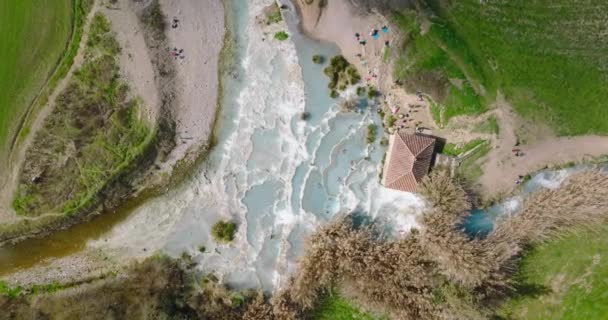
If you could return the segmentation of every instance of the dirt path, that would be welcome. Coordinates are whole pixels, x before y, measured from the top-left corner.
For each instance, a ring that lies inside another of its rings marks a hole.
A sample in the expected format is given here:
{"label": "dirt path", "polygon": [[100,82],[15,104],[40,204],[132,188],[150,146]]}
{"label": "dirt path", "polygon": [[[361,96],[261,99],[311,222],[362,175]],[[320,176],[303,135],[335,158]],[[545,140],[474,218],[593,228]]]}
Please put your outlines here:
{"label": "dirt path", "polygon": [[[483,174],[479,181],[483,197],[488,198],[500,193],[508,193],[516,187],[515,183],[519,176],[534,172],[549,166],[564,164],[570,162],[578,163],[587,160],[591,160],[595,157],[608,154],[608,137],[604,136],[559,137],[549,136],[540,139],[529,145],[516,146],[517,138],[515,133],[517,121],[512,109],[499,94],[495,112],[500,129],[500,133],[494,149],[488,154],[482,166]],[[516,157],[511,150],[515,148],[521,149],[525,155],[521,157]]]}
{"label": "dirt path", "polygon": [[67,86],[73,75],[74,71],[80,67],[84,59],[84,49],[88,39],[88,33],[92,18],[99,8],[99,0],[93,2],[93,6],[84,23],[82,37],[79,46],[78,52],[74,58],[73,63],[65,77],[58,82],[58,84],[49,97],[47,103],[39,112],[29,128],[30,131],[24,141],[14,149],[11,152],[8,168],[9,176],[6,183],[0,188],[0,220],[3,223],[9,223],[21,218],[18,218],[11,207],[11,202],[18,183],[19,173],[19,169],[25,158],[26,152],[32,143],[37,132],[42,126],[48,115],[53,111],[57,97]]}

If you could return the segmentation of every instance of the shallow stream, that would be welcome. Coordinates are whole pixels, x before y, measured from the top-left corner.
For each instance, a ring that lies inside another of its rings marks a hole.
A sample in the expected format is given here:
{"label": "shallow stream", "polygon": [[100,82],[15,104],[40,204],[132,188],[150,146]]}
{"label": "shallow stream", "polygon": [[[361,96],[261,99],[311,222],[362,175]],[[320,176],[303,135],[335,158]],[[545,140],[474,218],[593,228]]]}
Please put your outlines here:
{"label": "shallow stream", "polygon": [[[201,269],[214,271],[234,286],[273,288],[293,268],[295,259],[301,254],[304,236],[337,214],[357,210],[386,221],[393,233],[405,232],[415,224],[414,218],[423,207],[423,202],[416,196],[384,189],[379,184],[379,165],[385,151],[379,144],[379,139],[368,145],[366,141],[367,126],[380,121],[372,106],[362,107],[358,113],[341,113],[335,101],[329,97],[328,80],[322,73],[323,66],[312,63],[312,55],[320,54],[328,58],[340,53],[334,45],[311,40],[298,32],[297,17],[291,4],[285,15],[292,41],[279,41],[272,39],[275,26],[261,28],[254,20],[271,1],[256,0],[232,8],[237,36],[237,65],[231,74],[237,76],[228,80],[218,128],[218,145],[193,179],[176,190],[143,205],[124,223],[119,225],[102,240],[89,243],[93,247],[139,252],[143,249],[161,249],[176,257],[186,250],[199,263]],[[232,220],[239,225],[235,241],[230,245],[217,245],[209,236],[210,227],[220,219]],[[307,120],[299,119],[303,111],[311,114]],[[200,252],[199,246],[205,246],[205,252]]]}

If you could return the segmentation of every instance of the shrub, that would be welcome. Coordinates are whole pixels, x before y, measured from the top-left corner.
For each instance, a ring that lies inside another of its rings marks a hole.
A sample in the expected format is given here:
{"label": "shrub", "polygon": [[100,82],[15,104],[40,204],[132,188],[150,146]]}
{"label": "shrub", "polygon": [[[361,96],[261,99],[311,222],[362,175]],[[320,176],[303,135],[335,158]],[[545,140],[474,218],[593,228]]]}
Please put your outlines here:
{"label": "shrub", "polygon": [[281,12],[279,7],[275,2],[266,14],[266,24],[268,25],[280,22],[283,20]]}
{"label": "shrub", "polygon": [[358,88],[357,86],[356,93],[358,96],[362,96],[365,92],[365,88],[360,86]]}
{"label": "shrub", "polygon": [[22,292],[22,288],[18,286],[16,287],[12,287],[3,281],[0,281],[0,296],[4,296],[10,299],[14,299],[18,297]]}
{"label": "shrub", "polygon": [[380,142],[380,145],[383,146],[388,146],[389,142],[389,140],[387,138],[383,137]]}
{"label": "shrub", "polygon": [[230,242],[234,239],[234,235],[236,231],[236,224],[232,222],[224,221],[220,221],[214,224],[212,228],[211,233],[213,237],[216,241],[226,243]]}
{"label": "shrub", "polygon": [[368,144],[370,144],[374,142],[376,138],[377,129],[375,124],[369,124],[367,128],[367,133],[366,140]]}
{"label": "shrub", "polygon": [[351,64],[346,67],[345,72],[346,73],[349,84],[353,85],[355,84],[361,79],[355,66]]}
{"label": "shrub", "polygon": [[160,4],[158,0],[154,0],[144,11],[142,14],[142,20],[146,26],[150,27],[155,32],[159,35],[164,33],[167,24],[165,20],[165,16],[162,11]]}
{"label": "shrub", "polygon": [[346,89],[348,85],[353,85],[360,81],[360,76],[355,66],[350,64],[343,56],[339,55],[331,58],[329,65],[324,70],[324,74],[330,78],[330,82],[328,86],[331,90],[336,90],[336,88],[341,91]]}
{"label": "shrub", "polygon": [[334,99],[338,97],[339,97],[339,95],[337,91],[335,90],[331,90],[330,95],[330,97]]}
{"label": "shrub", "polygon": [[313,55],[312,60],[315,64],[323,64],[325,59],[322,55]]}
{"label": "shrub", "polygon": [[386,122],[388,127],[393,127],[397,120],[397,119],[394,115],[390,114],[392,115],[389,115]]}
{"label": "shrub", "polygon": [[370,99],[372,99],[379,95],[379,93],[374,87],[370,86],[368,86],[367,92],[369,100]]}
{"label": "shrub", "polygon": [[385,117],[385,113],[384,110],[380,109],[378,112],[379,115],[382,121],[383,121]]}
{"label": "shrub", "polygon": [[284,31],[279,31],[274,34],[274,38],[280,41],[283,41],[288,39],[289,37],[289,35]]}
{"label": "shrub", "polygon": [[310,113],[308,112],[302,112],[300,115],[300,120],[306,121],[307,120],[310,118]]}

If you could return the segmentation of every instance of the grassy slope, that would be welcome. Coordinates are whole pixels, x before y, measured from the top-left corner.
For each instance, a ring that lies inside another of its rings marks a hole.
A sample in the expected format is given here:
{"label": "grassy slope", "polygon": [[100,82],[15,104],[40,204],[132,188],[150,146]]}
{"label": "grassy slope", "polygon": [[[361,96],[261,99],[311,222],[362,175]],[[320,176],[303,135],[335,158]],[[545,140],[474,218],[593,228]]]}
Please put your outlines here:
{"label": "grassy slope", "polygon": [[[411,13],[400,14],[396,13],[393,19],[407,37],[405,47],[400,50],[400,56],[395,65],[395,78],[409,84],[408,89],[413,91],[420,87],[423,91],[431,92],[444,109],[444,122],[448,122],[451,117],[465,114],[474,115],[480,114],[487,110],[487,100],[477,92],[471,82],[475,79],[483,79],[482,72],[467,47],[463,46],[453,31],[439,24],[433,24],[426,33],[422,36],[416,17]],[[438,106],[435,106],[435,121],[438,122]],[[454,85],[450,80],[461,81],[461,85]],[[415,89],[411,83],[415,83]]]}
{"label": "grassy slope", "polygon": [[495,134],[495,135],[499,134],[500,130],[497,118],[493,116],[492,116],[477,125],[473,130],[475,132],[491,134]]}
{"label": "grassy slope", "polygon": [[450,5],[437,5],[437,0],[426,0],[438,17],[435,22],[454,32],[460,47],[467,48],[466,54],[457,54],[458,59],[471,69],[481,71],[478,75],[467,73],[488,88],[497,87],[504,91],[507,98],[522,115],[546,121],[561,135],[572,135],[594,133],[608,133],[608,115],[605,104],[608,93],[608,55],[608,35],[605,31],[608,26],[608,2],[601,0],[572,1],[568,0],[486,0],[482,6],[478,0],[451,1]]}
{"label": "grassy slope", "polygon": [[507,302],[500,310],[499,314],[508,319],[605,319],[608,314],[608,281],[608,226],[597,232],[581,232],[555,240],[534,249],[524,258],[519,278],[525,285],[529,294],[514,298]]}
{"label": "grassy slope", "polygon": [[457,145],[452,143],[447,143],[444,147],[441,153],[452,156],[456,156],[456,157],[469,151],[481,144],[485,142],[485,140],[481,139],[478,138],[467,142],[461,145]]}
{"label": "grassy slope", "polygon": [[3,90],[0,96],[0,151],[8,146],[19,119],[42,86],[57,63],[69,39],[71,30],[72,0],[2,0],[0,4],[0,67],[0,86]]}
{"label": "grassy slope", "polygon": [[[112,34],[109,23],[105,17],[97,14],[92,23],[86,49],[86,59],[82,66],[77,70],[66,89],[58,96],[56,108],[46,120],[44,126],[37,134],[32,146],[27,153],[16,196],[13,205],[18,214],[34,216],[49,212],[60,212],[72,215],[94,202],[97,195],[106,185],[118,177],[135,159],[141,155],[151,139],[150,129],[139,119],[138,110],[140,101],[136,99],[129,100],[128,86],[119,79],[119,69],[115,57],[120,49]],[[34,181],[34,177],[39,177],[39,181]]]}
{"label": "grassy slope", "polygon": [[480,160],[490,152],[491,148],[490,143],[484,143],[473,153],[460,164],[458,171],[467,181],[472,182],[476,181],[480,178],[483,173],[481,166]]}

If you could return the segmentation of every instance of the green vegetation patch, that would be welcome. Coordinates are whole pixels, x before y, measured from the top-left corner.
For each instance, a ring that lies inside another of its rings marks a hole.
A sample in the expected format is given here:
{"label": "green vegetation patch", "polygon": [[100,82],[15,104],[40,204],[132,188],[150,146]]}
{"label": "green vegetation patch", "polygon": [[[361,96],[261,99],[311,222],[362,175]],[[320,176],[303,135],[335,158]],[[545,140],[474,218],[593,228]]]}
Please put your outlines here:
{"label": "green vegetation patch", "polygon": [[151,141],[153,135],[147,124],[140,117],[140,99],[130,99],[128,85],[119,79],[119,68],[116,55],[121,51],[111,31],[110,23],[103,15],[97,14],[92,21],[83,64],[76,72],[66,88],[57,98],[55,108],[45,121],[27,152],[13,206],[19,215],[36,216],[50,212],[73,214],[94,203],[99,192],[117,177],[142,154]]}
{"label": "green vegetation patch", "polygon": [[443,102],[444,108],[445,108],[443,121],[447,123],[453,117],[461,115],[478,115],[488,110],[481,102],[480,98],[470,85],[468,81],[463,81],[462,89],[450,84],[448,93]]}
{"label": "green vegetation patch", "polygon": [[444,125],[443,122],[441,118],[442,108],[438,104],[431,100],[430,101],[430,111],[434,122],[441,127],[445,126]]}
{"label": "green vegetation patch", "polygon": [[500,309],[498,313],[502,316],[509,319],[560,319],[564,320],[585,319],[604,319],[608,311],[608,304],[605,303],[608,289],[608,227],[604,226],[597,230],[592,231],[584,230],[566,235],[542,245],[536,246],[524,256],[520,266],[520,271],[517,277],[519,294],[506,302]]}
{"label": "green vegetation patch", "polygon": [[313,312],[310,318],[316,320],[349,320],[353,319],[366,320],[372,320],[377,318],[363,312],[349,301],[342,296],[333,294],[335,295],[327,295],[321,302],[320,306]]}
{"label": "green vegetation patch", "polygon": [[471,183],[477,181],[483,174],[481,167],[481,162],[484,157],[490,152],[491,148],[490,143],[481,143],[479,147],[465,159],[461,163],[458,169],[458,173]]}
{"label": "green vegetation patch", "polygon": [[274,34],[274,38],[277,40],[282,41],[286,40],[290,37],[289,36],[285,31],[279,31]]}
{"label": "green vegetation patch", "polygon": [[266,20],[266,24],[268,25],[281,22],[283,20],[282,17],[281,11],[277,3],[276,2],[266,9],[265,10]]}
{"label": "green vegetation patch", "polygon": [[446,143],[441,153],[451,156],[459,156],[466,153],[475,148],[481,144],[485,143],[486,141],[482,139],[475,139],[466,143],[459,145],[451,143]]}
{"label": "green vegetation patch", "polygon": [[12,299],[16,298],[22,293],[23,289],[19,286],[13,287],[9,285],[5,282],[4,281],[0,281],[0,296],[3,296]]}
{"label": "green vegetation patch", "polygon": [[374,124],[369,124],[367,128],[366,141],[369,144],[373,143],[376,139],[377,131],[377,126]]}
{"label": "green vegetation patch", "polygon": [[358,86],[356,90],[356,94],[359,96],[362,96],[366,91],[365,87],[359,86]]}
{"label": "green vegetation patch", "polygon": [[35,97],[42,88],[53,70],[59,62],[70,38],[74,6],[75,1],[31,0],[3,0],[0,4],[0,57],[0,87],[2,91],[0,98],[0,145],[1,155],[9,146],[10,140],[16,132],[22,118]]}
{"label": "green vegetation patch", "polygon": [[386,124],[387,128],[390,128],[394,126],[397,120],[397,118],[392,114],[391,114],[387,117],[386,118]]}
{"label": "green vegetation patch", "polygon": [[473,131],[481,133],[496,134],[496,136],[499,132],[499,126],[496,117],[492,116],[485,120],[475,127]]}
{"label": "green vegetation patch", "polygon": [[[554,128],[557,133],[563,135],[598,134],[608,133],[608,114],[605,110],[605,101],[608,96],[608,57],[604,53],[608,51],[608,34],[604,31],[606,27],[606,17],[598,12],[608,12],[608,2],[600,0],[590,0],[574,4],[569,0],[546,1],[487,1],[467,0],[450,2],[427,0],[427,9],[431,11],[432,28],[424,37],[412,31],[414,46],[418,48],[417,38],[432,37],[441,49],[445,49],[452,63],[444,64],[439,55],[431,55],[437,59],[431,61],[442,65],[449,76],[450,64],[458,66],[475,88],[483,86],[488,95],[500,89],[519,113],[525,117],[545,122]],[[405,18],[404,26],[414,29],[417,24]],[[432,56],[424,51],[423,57]]]}
{"label": "green vegetation patch", "polygon": [[330,61],[330,65],[324,69],[324,74],[330,78],[330,82],[328,86],[332,93],[335,92],[337,97],[337,91],[346,89],[346,87],[350,85],[354,85],[360,81],[360,76],[355,66],[350,64],[343,56],[339,55],[331,58]]}
{"label": "green vegetation patch", "polygon": [[325,60],[324,56],[320,55],[313,55],[312,59],[313,63],[318,64],[322,64],[326,61]]}
{"label": "green vegetation patch", "polygon": [[232,222],[226,221],[220,221],[214,224],[212,228],[211,233],[213,237],[216,241],[221,242],[228,243],[232,241],[236,232],[236,224]]}
{"label": "green vegetation patch", "polygon": [[387,138],[383,137],[380,142],[380,145],[383,146],[388,146],[389,144],[389,140]]}

